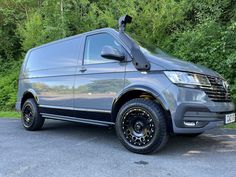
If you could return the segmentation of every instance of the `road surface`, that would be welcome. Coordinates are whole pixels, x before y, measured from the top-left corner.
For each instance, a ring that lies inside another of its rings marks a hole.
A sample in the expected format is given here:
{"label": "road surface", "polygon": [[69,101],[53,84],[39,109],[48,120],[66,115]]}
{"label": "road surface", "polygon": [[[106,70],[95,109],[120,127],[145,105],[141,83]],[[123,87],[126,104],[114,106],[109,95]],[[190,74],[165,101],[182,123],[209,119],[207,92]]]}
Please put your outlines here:
{"label": "road surface", "polygon": [[74,177],[78,176],[85,177],[137,177],[141,176],[150,177],[154,176],[183,177],[188,177],[192,176],[201,177],[221,177],[219,176],[232,177],[236,175],[236,130],[224,129],[215,129],[207,132],[196,138],[190,138],[178,136],[171,137],[167,145],[161,152],[150,155],[141,155],[132,153],[128,151],[121,145],[116,136],[114,129],[109,129],[105,127],[99,127],[75,123],[47,120],[42,130],[34,132],[30,132],[23,129],[19,119],[8,119],[0,118],[0,177]]}

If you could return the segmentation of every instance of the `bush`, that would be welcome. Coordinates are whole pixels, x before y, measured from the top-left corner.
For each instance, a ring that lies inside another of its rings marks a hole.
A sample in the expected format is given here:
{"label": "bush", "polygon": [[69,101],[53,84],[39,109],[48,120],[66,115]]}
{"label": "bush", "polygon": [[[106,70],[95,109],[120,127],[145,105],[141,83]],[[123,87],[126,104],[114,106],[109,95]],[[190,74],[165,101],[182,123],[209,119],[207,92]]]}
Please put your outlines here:
{"label": "bush", "polygon": [[55,0],[32,1],[18,0],[2,0],[0,3],[0,38],[1,42],[0,49],[0,110],[13,110],[16,99],[17,80],[22,58],[27,50],[31,48],[60,38],[103,27],[117,27],[117,21],[118,17],[126,13],[133,16],[133,22],[127,28],[127,32],[137,40],[145,41],[150,45],[155,45],[182,59],[203,65],[212,69],[218,72],[228,80],[232,89],[232,96],[236,104],[236,0],[178,0],[138,1],[134,0],[112,1],[72,0],[61,1]]}
{"label": "bush", "polygon": [[18,78],[19,74],[20,62],[12,61],[6,64],[1,63],[0,70],[1,68],[0,79],[0,110],[3,111],[9,111],[13,110],[16,102],[17,88]]}

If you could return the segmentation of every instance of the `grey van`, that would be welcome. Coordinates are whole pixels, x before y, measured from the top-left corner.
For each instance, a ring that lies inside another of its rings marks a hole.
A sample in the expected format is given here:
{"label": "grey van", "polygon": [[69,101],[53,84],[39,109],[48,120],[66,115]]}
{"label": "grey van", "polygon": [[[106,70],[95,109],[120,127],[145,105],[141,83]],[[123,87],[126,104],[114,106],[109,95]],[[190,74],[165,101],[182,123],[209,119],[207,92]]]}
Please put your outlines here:
{"label": "grey van", "polygon": [[28,130],[39,130],[43,125],[45,119],[53,119],[107,126],[115,126],[117,134],[123,145],[130,151],[144,154],[160,150],[166,143],[170,134],[183,134],[189,136],[196,136],[209,129],[225,124],[235,122],[235,107],[230,98],[229,87],[226,80],[217,73],[207,68],[174,58],[152,49],[148,49],[141,46],[124,32],[127,23],[131,22],[132,18],[127,15],[119,18],[119,31],[109,28],[100,29],[67,38],[34,48],[28,51],[22,66],[19,81],[16,109],[22,113],[22,124]]}

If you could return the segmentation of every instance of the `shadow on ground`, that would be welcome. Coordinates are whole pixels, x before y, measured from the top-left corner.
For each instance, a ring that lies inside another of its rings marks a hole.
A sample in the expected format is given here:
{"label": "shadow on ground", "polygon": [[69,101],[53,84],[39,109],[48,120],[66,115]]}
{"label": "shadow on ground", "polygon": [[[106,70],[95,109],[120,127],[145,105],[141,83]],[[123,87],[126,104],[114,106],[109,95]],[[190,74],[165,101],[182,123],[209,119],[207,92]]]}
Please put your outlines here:
{"label": "shadow on ground", "polygon": [[[198,137],[171,136],[170,137],[169,141],[165,147],[156,155],[169,155],[176,154],[187,156],[191,156],[209,153],[229,153],[236,152],[236,130],[230,129],[222,129],[218,128],[206,132]],[[44,128],[40,131],[49,133],[50,132],[55,135],[63,135],[69,138],[78,139],[79,142],[81,138],[77,135],[85,135],[87,139],[91,141],[98,139],[100,140],[95,143],[107,143],[107,146],[113,145],[113,147],[118,148],[122,151],[125,150],[120,143],[116,135],[114,128],[101,127],[97,126],[88,125],[77,123],[66,122],[52,121],[50,120],[46,122]]]}

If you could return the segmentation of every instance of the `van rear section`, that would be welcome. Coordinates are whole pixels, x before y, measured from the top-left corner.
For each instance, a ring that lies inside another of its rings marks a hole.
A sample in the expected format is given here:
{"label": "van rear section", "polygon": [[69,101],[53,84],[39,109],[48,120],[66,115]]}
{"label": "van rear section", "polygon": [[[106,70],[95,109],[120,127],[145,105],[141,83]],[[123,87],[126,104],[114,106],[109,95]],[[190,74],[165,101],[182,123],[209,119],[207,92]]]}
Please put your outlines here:
{"label": "van rear section", "polygon": [[[34,98],[38,104],[43,105],[50,105],[61,106],[66,105],[72,107],[73,105],[73,92],[74,76],[76,72],[79,61],[80,49],[82,42],[82,36],[76,36],[54,42],[32,49],[28,51],[22,66],[21,72],[19,78],[19,87],[18,91],[16,109],[20,112],[23,102],[28,98]],[[56,96],[58,98],[53,100]]]}

